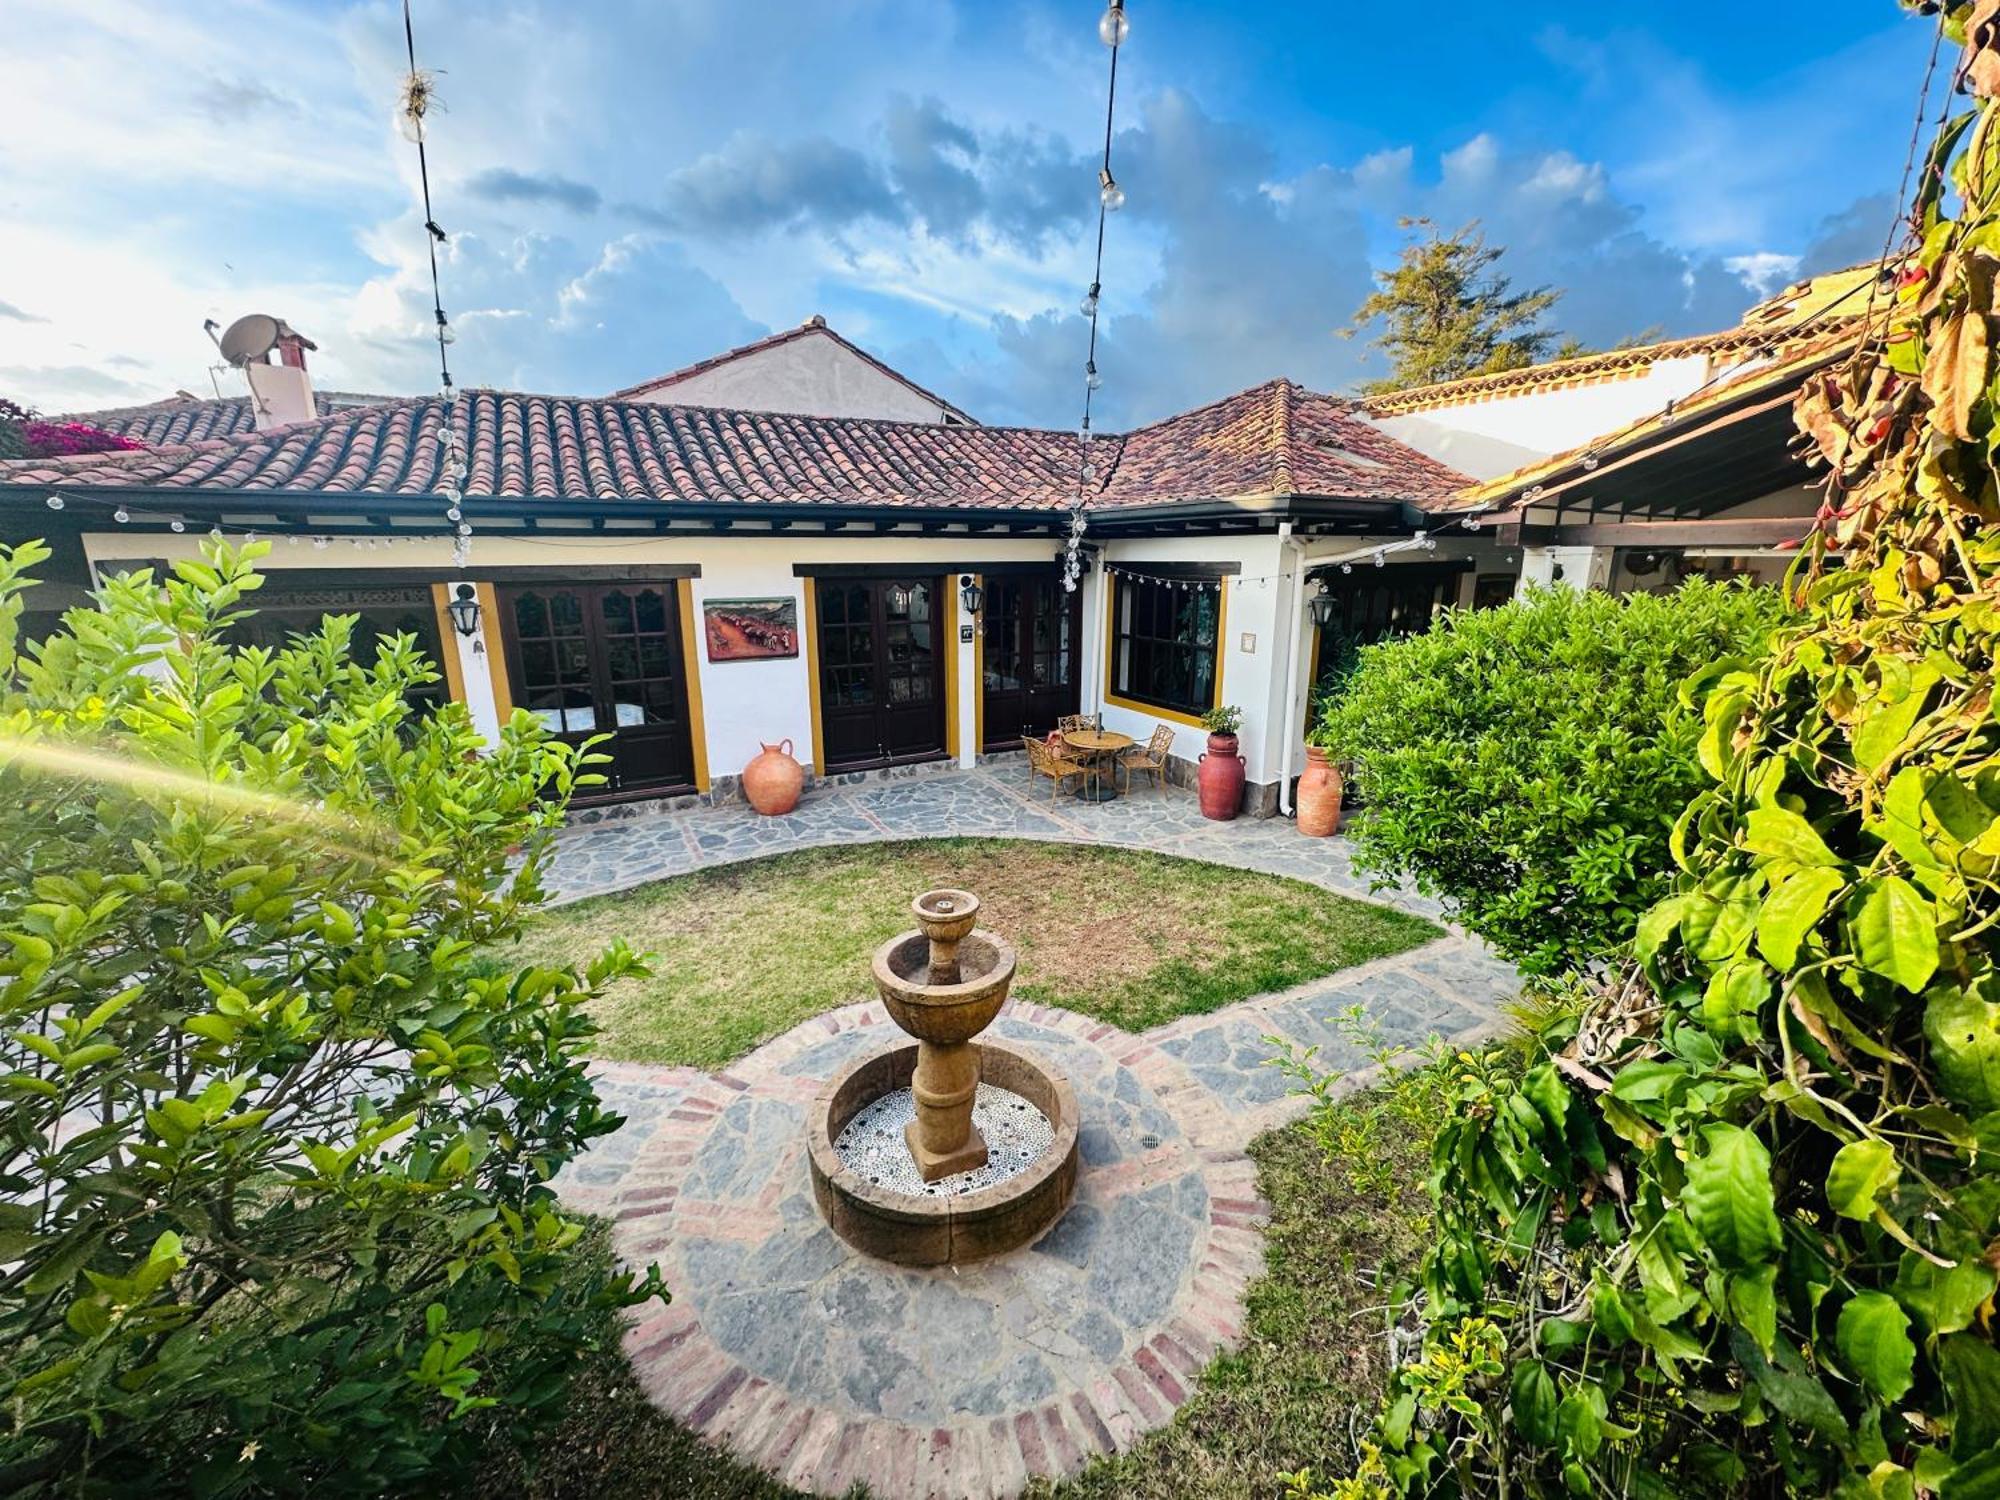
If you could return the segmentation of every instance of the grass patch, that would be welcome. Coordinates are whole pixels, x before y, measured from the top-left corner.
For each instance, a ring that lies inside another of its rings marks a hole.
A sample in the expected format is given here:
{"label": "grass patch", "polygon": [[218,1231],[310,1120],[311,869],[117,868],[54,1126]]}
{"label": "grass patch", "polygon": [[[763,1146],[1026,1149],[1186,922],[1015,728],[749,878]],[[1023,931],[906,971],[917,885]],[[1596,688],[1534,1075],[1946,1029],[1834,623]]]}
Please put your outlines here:
{"label": "grass patch", "polygon": [[1304,882],[1132,850],[994,839],[944,839],[807,850],[709,870],[547,911],[535,920],[518,949],[495,955],[507,962],[569,962],[622,936],[634,949],[658,954],[652,977],[623,983],[598,1004],[601,1055],[637,1061],[718,1067],[820,1012],[869,996],[868,959],[877,944],[914,925],[907,903],[924,889],[950,884],[981,895],[983,924],[1011,939],[1020,955],[1015,997],[1081,1012],[1135,1032],[1427,943],[1440,929],[1419,917],[1339,896]]}
{"label": "grass patch", "polygon": [[[1260,1136],[1250,1147],[1273,1218],[1266,1234],[1266,1275],[1248,1291],[1244,1343],[1203,1371],[1195,1394],[1168,1426],[1147,1436],[1128,1454],[1095,1464],[1061,1485],[1040,1481],[1026,1491],[1027,1500],[1266,1500],[1280,1490],[1275,1475],[1307,1466],[1319,1481],[1353,1472],[1356,1439],[1367,1434],[1389,1380],[1387,1307],[1397,1282],[1414,1271],[1433,1233],[1424,1187],[1431,1130],[1421,1122],[1428,1081],[1401,1079],[1329,1105],[1318,1124],[1306,1122]],[[1320,1141],[1328,1134],[1366,1140],[1372,1158],[1366,1165],[1329,1159]],[[1401,1186],[1382,1192],[1368,1179],[1386,1179]]]}

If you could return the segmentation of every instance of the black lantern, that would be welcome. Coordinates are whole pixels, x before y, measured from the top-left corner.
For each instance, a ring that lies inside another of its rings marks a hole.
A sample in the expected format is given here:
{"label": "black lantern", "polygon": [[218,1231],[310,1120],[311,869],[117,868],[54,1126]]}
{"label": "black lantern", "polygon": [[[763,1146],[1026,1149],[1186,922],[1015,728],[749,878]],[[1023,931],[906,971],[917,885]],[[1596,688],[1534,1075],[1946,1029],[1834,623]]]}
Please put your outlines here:
{"label": "black lantern", "polygon": [[983,604],[983,589],[970,574],[962,574],[959,579],[961,603],[968,614],[977,615],[980,611]]}
{"label": "black lantern", "polygon": [[1309,597],[1307,602],[1315,626],[1323,630],[1332,624],[1335,616],[1337,600],[1328,587],[1326,580],[1322,578],[1319,582],[1317,591]]}
{"label": "black lantern", "polygon": [[455,586],[455,596],[447,606],[447,611],[458,634],[469,638],[479,631],[481,607],[472,584],[461,583]]}

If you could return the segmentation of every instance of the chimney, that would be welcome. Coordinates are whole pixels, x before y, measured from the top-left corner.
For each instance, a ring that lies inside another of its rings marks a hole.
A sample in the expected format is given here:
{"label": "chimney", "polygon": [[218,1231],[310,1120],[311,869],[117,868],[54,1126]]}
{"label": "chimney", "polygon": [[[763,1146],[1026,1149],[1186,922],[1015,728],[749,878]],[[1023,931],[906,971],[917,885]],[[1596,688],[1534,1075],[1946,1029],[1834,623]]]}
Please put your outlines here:
{"label": "chimney", "polygon": [[316,350],[316,345],[277,319],[278,332],[273,346],[281,363],[270,364],[268,351],[262,359],[242,366],[252,393],[253,418],[256,430],[263,431],[316,419],[318,415],[305,357],[307,350]]}

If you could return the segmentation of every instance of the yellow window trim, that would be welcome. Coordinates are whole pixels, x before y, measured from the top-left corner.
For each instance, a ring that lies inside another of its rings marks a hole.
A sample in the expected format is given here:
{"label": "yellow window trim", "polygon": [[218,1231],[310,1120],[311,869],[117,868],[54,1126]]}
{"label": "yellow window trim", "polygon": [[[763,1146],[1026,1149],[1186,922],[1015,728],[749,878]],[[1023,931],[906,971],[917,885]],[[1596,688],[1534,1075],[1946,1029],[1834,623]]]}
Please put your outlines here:
{"label": "yellow window trim", "polygon": [[809,694],[812,762],[815,775],[825,775],[821,696],[822,691],[817,641],[816,579],[809,574],[802,580],[805,618],[800,622],[804,640]]}
{"label": "yellow window trim", "polygon": [[510,720],[514,709],[507,666],[501,644],[504,638],[504,627],[501,623],[495,587],[491,582],[475,583],[475,595],[481,607],[481,619],[489,625],[485,635],[487,664],[498,725],[505,726]]}
{"label": "yellow window trim", "polygon": [[698,792],[707,793],[711,788],[699,667],[699,641],[701,634],[692,596],[691,580],[684,577],[676,580],[690,737],[695,782]]}
{"label": "yellow window trim", "polygon": [[[1186,712],[1148,704],[1112,693],[1110,685],[1115,681],[1117,574],[1103,573],[1106,599],[1104,623],[1105,657],[1103,702],[1107,705],[1196,728],[1206,728],[1200,717]],[[1218,587],[1218,603],[1216,669],[1212,706],[1220,709],[1224,702],[1224,682],[1227,647],[1228,579],[1220,576],[1216,580]]]}
{"label": "yellow window trim", "polygon": [[[974,755],[983,754],[986,746],[984,724],[984,629],[983,618],[975,617],[973,643]],[[984,580],[982,575],[973,575],[974,586],[984,590]]]}

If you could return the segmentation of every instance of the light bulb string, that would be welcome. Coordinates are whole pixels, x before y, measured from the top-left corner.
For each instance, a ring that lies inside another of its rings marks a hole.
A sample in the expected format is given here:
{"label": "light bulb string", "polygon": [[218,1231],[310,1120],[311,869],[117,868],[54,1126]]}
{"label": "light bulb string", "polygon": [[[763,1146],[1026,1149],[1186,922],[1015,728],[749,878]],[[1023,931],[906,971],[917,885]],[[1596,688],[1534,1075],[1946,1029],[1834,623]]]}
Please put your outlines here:
{"label": "light bulb string", "polygon": [[1100,37],[1109,48],[1104,136],[1099,177],[1100,187],[1092,275],[1086,298],[1088,329],[1083,402],[1079,427],[1075,493],[1064,559],[1064,588],[1074,593],[1081,576],[1081,547],[1087,527],[1088,487],[1097,476],[1091,453],[1094,394],[1099,381],[1096,363],[1107,222],[1114,196],[1120,193],[1111,170],[1118,63],[1126,26],[1123,0],[1112,0],[1100,25]]}
{"label": "light bulb string", "polygon": [[[421,113],[416,118],[416,139],[429,266],[433,290],[433,306],[442,391],[449,403],[454,384],[449,370],[446,335],[447,319],[441,303],[441,287],[436,248],[437,244],[445,239],[445,233],[435,220],[428,180],[427,157]],[[410,0],[403,0],[403,12],[409,73],[413,80],[418,74]]]}

